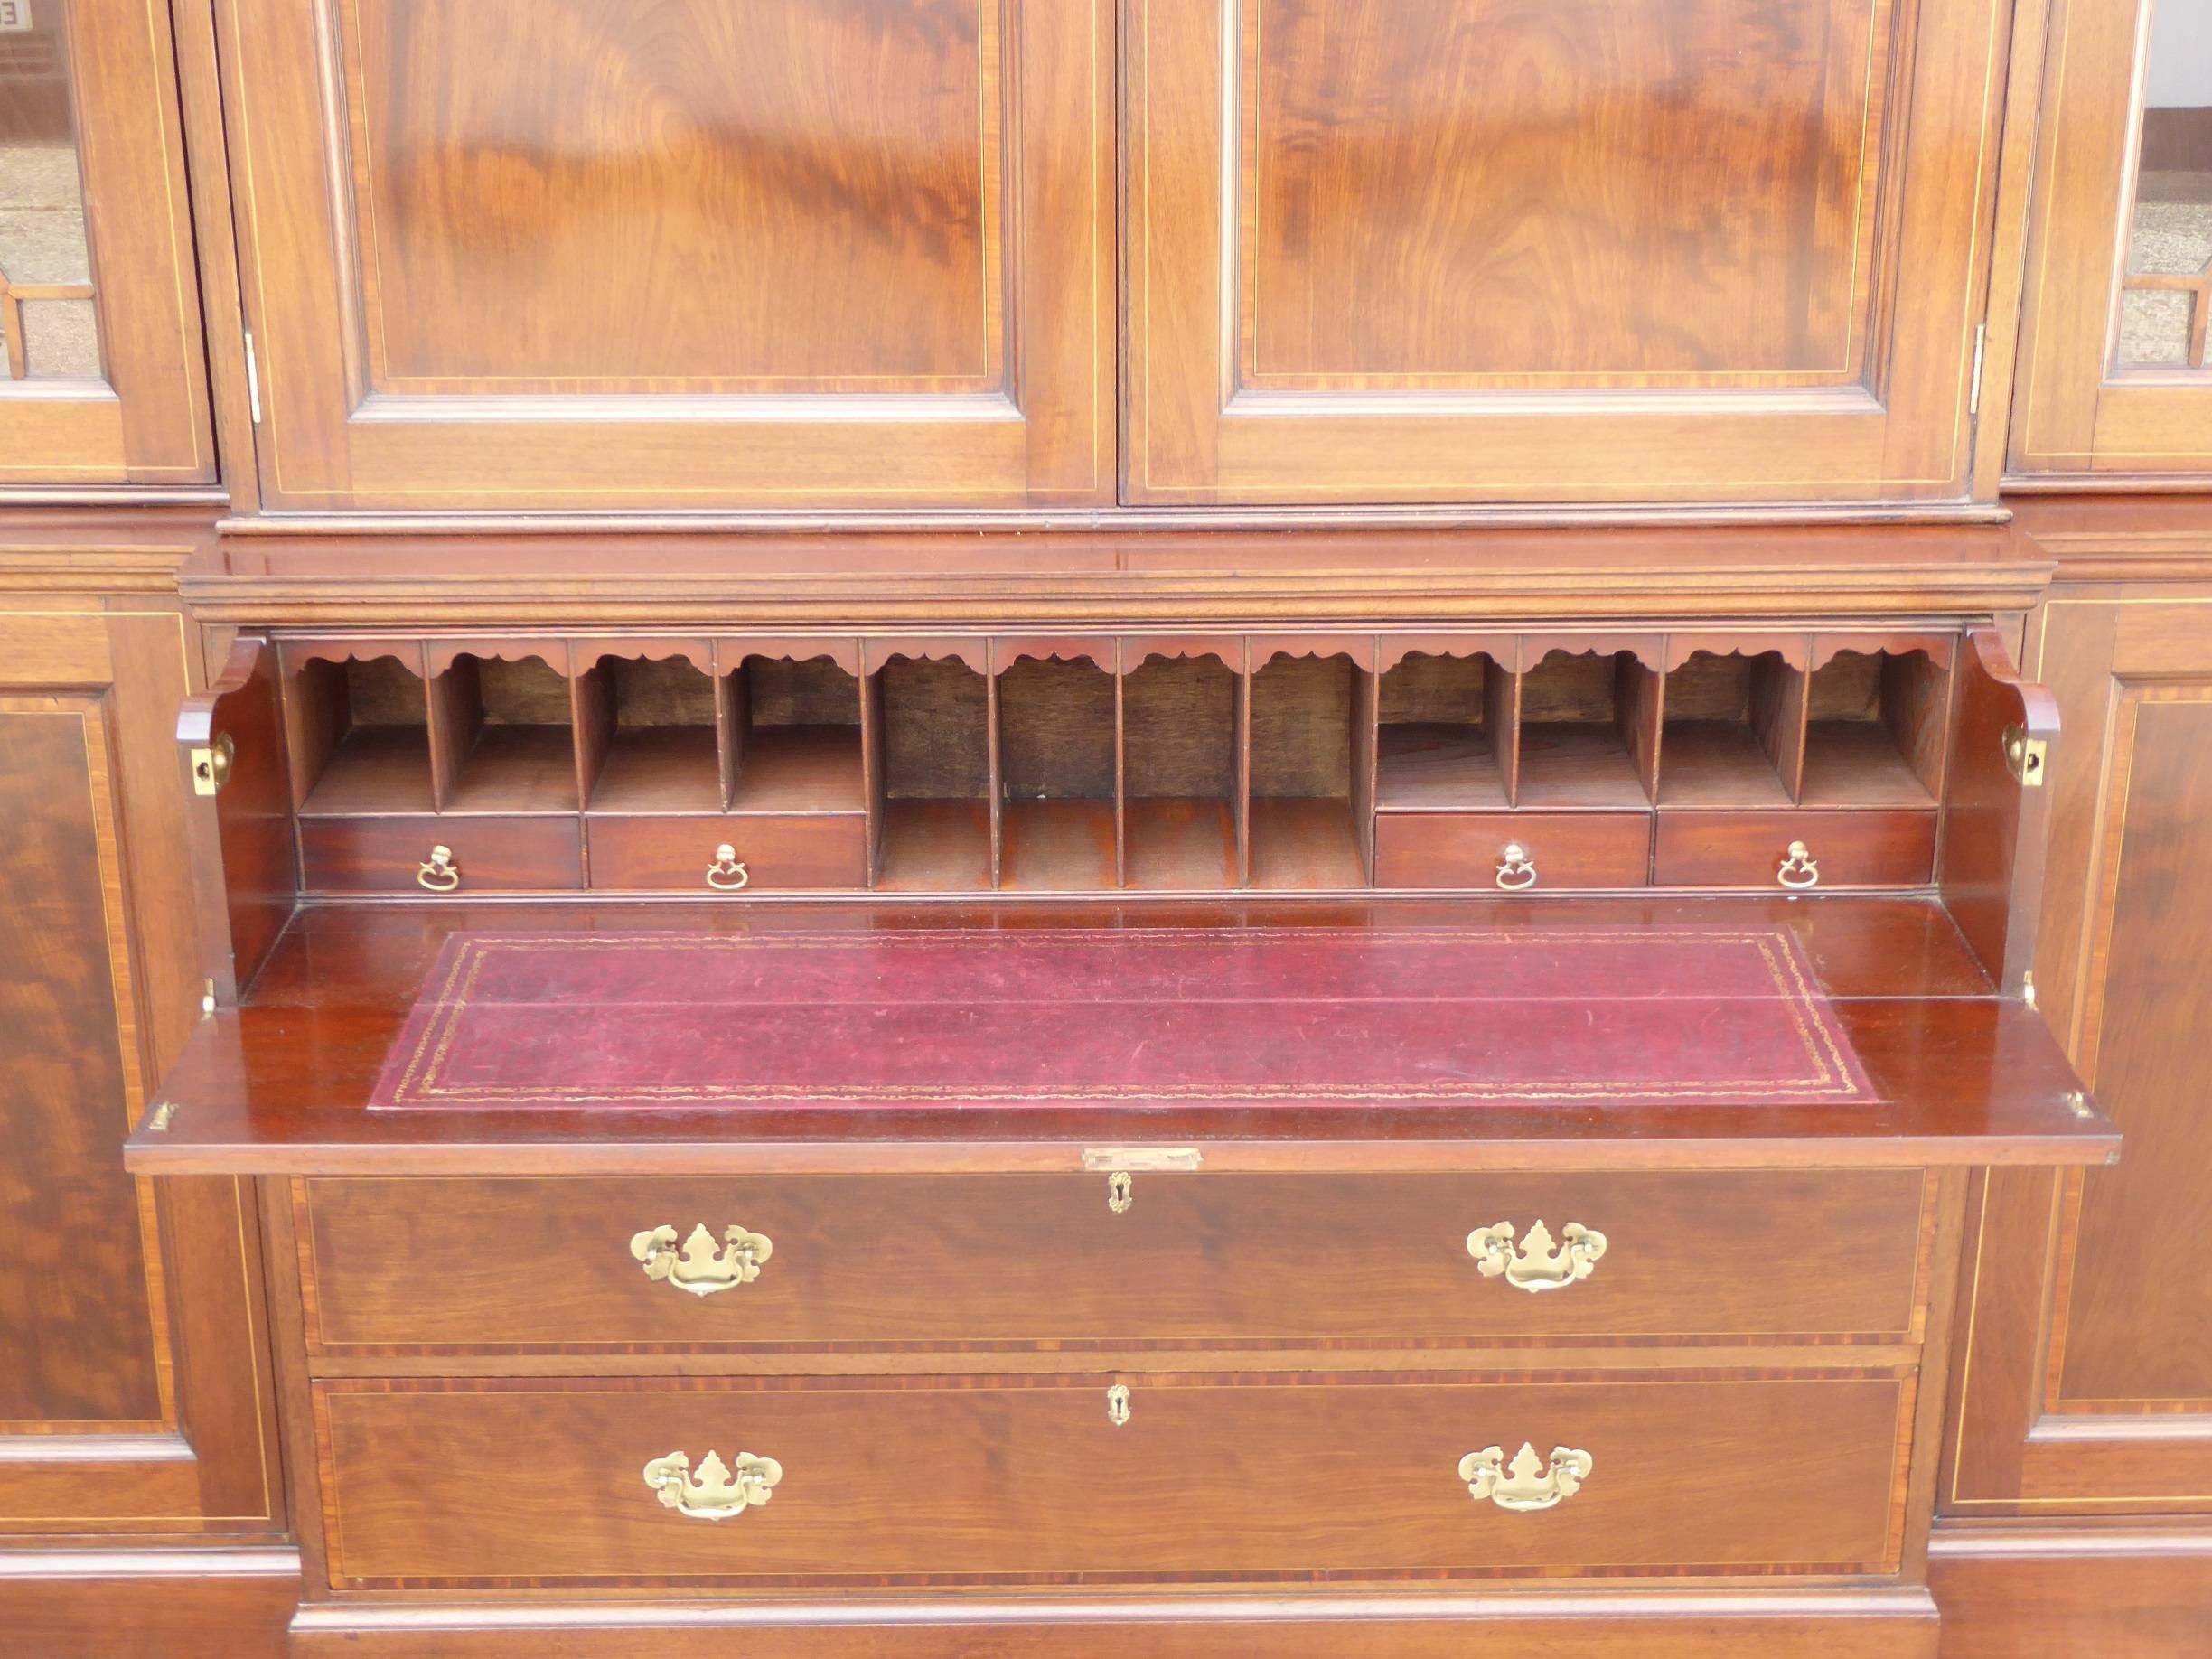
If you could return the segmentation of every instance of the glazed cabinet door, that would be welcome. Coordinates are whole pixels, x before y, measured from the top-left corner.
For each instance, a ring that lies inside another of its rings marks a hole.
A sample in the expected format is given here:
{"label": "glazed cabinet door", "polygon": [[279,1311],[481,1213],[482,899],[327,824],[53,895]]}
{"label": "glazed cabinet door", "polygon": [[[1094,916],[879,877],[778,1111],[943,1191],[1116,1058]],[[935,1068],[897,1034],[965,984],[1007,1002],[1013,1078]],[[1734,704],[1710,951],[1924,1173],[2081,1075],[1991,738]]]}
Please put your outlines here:
{"label": "glazed cabinet door", "polygon": [[917,509],[1087,502],[1111,493],[1111,0],[218,0],[246,287],[258,383],[263,500],[276,510]]}
{"label": "glazed cabinet door", "polygon": [[80,602],[0,609],[0,817],[9,841],[0,869],[0,1537],[272,1532],[280,1514],[250,1188],[226,1177],[153,1182],[124,1173],[121,1143],[201,1012],[184,845],[185,797],[169,731],[190,676],[186,627],[175,611],[101,611]]}
{"label": "glazed cabinet door", "polygon": [[167,0],[6,0],[0,4],[0,485],[187,484],[213,479],[215,466]]}
{"label": "glazed cabinet door", "polygon": [[1941,500],[1965,495],[1996,122],[2010,6],[2000,0],[1129,0],[1128,498],[1157,503]]}
{"label": "glazed cabinet door", "polygon": [[1955,1435],[1942,1487],[1947,1507],[1960,1514],[2132,1514],[2212,1510],[2212,1238],[2206,1227],[2205,1171],[2212,1166],[2212,1111],[2207,1111],[2202,1030],[2212,987],[2212,595],[2165,599],[2061,589],[2029,628],[2027,656],[2058,703],[2066,740],[2055,751],[2048,788],[2053,828],[2035,980],[2039,1003],[2125,1139],[2118,1165],[2087,1172],[1989,1171],[1970,1227],[1981,1241],[1963,1313],[1968,1345],[1954,1373]]}
{"label": "glazed cabinet door", "polygon": [[2207,321],[2212,319],[2212,6],[2204,0],[2055,0],[2049,22],[2048,64],[2029,236],[2025,312],[2009,468],[2020,474],[2161,474],[2212,473],[2212,364],[2207,364]]}

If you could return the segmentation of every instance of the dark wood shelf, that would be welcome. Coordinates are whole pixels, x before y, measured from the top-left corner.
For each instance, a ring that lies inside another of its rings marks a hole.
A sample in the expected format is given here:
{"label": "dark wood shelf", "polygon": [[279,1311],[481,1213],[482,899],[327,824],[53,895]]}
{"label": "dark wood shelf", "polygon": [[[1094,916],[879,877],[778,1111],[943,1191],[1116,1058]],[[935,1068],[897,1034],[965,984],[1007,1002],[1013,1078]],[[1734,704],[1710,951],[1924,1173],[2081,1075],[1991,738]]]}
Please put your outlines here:
{"label": "dark wood shelf", "polygon": [[1659,805],[1666,808],[1769,810],[1795,804],[1755,732],[1747,725],[1724,721],[1696,720],[1667,723],[1663,735],[1659,770]]}
{"label": "dark wood shelf", "polygon": [[1423,722],[1384,724],[1377,731],[1377,811],[1503,810],[1508,805],[1504,781],[1495,747],[1483,727],[1466,724]]}
{"label": "dark wood shelf", "polygon": [[979,800],[898,800],[886,802],[877,888],[887,892],[988,891],[991,886],[989,803]]}
{"label": "dark wood shelf", "polygon": [[474,815],[574,813],[579,809],[572,729],[565,726],[487,725],[460,765],[459,776],[443,807],[445,813]]}
{"label": "dark wood shelf", "polygon": [[719,812],[722,803],[717,738],[713,726],[657,726],[619,728],[614,735],[587,804],[589,811],[609,814],[693,814]]}
{"label": "dark wood shelf", "polygon": [[1125,804],[1125,823],[1127,886],[1134,889],[1154,891],[1212,891],[1232,889],[1239,886],[1235,817],[1231,802],[1216,800],[1172,798],[1131,800]]}
{"label": "dark wood shelf", "polygon": [[1931,807],[1936,804],[1927,787],[1884,724],[1868,721],[1822,720],[1810,723],[1807,735],[1802,801],[1807,807]]}
{"label": "dark wood shelf", "polygon": [[1539,722],[1523,724],[1520,734],[1518,804],[1523,808],[1621,810],[1643,810],[1651,805],[1624,736],[1615,726],[1593,722]]}
{"label": "dark wood shelf", "polygon": [[853,812],[865,810],[866,794],[858,726],[808,725],[749,728],[739,758],[730,809],[734,812],[813,813]]}
{"label": "dark wood shelf", "polygon": [[427,813],[434,811],[428,736],[425,726],[369,726],[351,727],[338,742],[299,811],[303,817],[383,816]]}
{"label": "dark wood shelf", "polygon": [[1081,800],[1008,801],[1002,809],[1001,888],[1011,891],[1047,893],[1107,890],[1115,887],[1115,813],[1111,801]]}
{"label": "dark wood shelf", "polygon": [[1358,889],[1367,886],[1367,872],[1357,824],[1348,800],[1319,798],[1316,799],[1253,799],[1250,806],[1251,886],[1257,889],[1288,890]]}

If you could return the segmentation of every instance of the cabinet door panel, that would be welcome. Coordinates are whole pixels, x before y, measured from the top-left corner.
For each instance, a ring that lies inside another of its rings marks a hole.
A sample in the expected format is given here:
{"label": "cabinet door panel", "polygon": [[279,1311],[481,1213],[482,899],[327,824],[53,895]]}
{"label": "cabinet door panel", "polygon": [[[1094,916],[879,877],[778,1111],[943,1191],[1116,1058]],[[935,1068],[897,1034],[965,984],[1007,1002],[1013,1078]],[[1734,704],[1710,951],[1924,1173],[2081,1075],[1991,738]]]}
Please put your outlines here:
{"label": "cabinet door panel", "polygon": [[166,0],[108,5],[48,2],[19,12],[19,26],[0,31],[0,484],[188,483],[213,478],[214,458]]}
{"label": "cabinet door panel", "polygon": [[2207,366],[2207,323],[2212,317],[2212,92],[2203,78],[2207,11],[2188,0],[2057,0],[2049,23],[2049,64],[2030,222],[2025,318],[2009,467],[2017,473],[2212,473],[2212,366]]}
{"label": "cabinet door panel", "polygon": [[1129,498],[1152,501],[1939,498],[1963,496],[1992,99],[2006,7],[1902,0],[1431,0],[1364,8],[1325,0],[1233,0],[1221,6],[1132,0]]}
{"label": "cabinet door panel", "polygon": [[1970,1336],[1954,1404],[1960,1421],[1946,1501],[1963,1513],[2212,1511],[2212,1240],[2202,1228],[2204,1170],[2212,1164],[2212,1116],[2205,1112],[2198,1026],[2212,999],[2212,874],[2203,827],[2212,820],[2212,600],[2077,597],[2060,594],[2031,636],[2068,735],[2052,776],[2054,829],[2037,978],[2040,1003],[2126,1139],[2121,1163],[2083,1176],[1991,1171],[1982,1197],[1981,1256],[1970,1291]]}
{"label": "cabinet door panel", "polygon": [[1093,500],[1111,483],[1100,408],[1111,393],[1111,172],[1103,142],[1111,52],[1106,0],[772,0],[739,8],[687,0],[225,0],[261,393],[266,496],[276,507],[996,506]]}
{"label": "cabinet door panel", "polygon": [[0,862],[0,1017],[8,1063],[0,1069],[0,1140],[11,1154],[0,1171],[0,1534],[265,1532],[278,1524],[267,1378],[259,1346],[258,1262],[244,1187],[227,1178],[159,1184],[125,1175],[120,1145],[197,1010],[183,854],[183,789],[168,730],[188,677],[180,616],[82,612],[0,613],[0,821],[9,825],[9,857]]}

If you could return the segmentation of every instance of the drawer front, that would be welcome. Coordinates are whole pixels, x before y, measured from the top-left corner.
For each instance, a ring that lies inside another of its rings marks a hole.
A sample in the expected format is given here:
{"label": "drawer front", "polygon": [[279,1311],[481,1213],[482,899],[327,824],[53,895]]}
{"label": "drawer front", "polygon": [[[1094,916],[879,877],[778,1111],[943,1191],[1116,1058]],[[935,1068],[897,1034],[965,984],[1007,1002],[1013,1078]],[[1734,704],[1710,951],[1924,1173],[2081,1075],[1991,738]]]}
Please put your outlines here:
{"label": "drawer front", "polygon": [[1803,842],[1818,869],[1818,887],[1924,886],[1933,878],[1937,816],[1932,811],[1809,811],[1660,813],[1654,876],[1660,886],[1738,886],[1780,890],[1780,872],[1794,842]]}
{"label": "drawer front", "polygon": [[708,874],[723,844],[731,847],[743,877],[724,869],[716,874],[722,889],[757,892],[866,886],[866,819],[858,814],[605,818],[587,819],[591,886],[597,889],[711,891]]}
{"label": "drawer front", "polygon": [[[1524,886],[1539,889],[1601,889],[1644,886],[1649,879],[1651,817],[1648,813],[1381,813],[1375,820],[1377,886],[1418,888]],[[1500,871],[1506,847],[1523,848],[1532,876],[1518,867]]]}
{"label": "drawer front", "polygon": [[[866,1581],[894,1574],[1006,1580],[1081,1573],[1157,1577],[1556,1574],[1623,1570],[1879,1571],[1895,1568],[1913,1385],[1910,1374],[1858,1373],[1784,1380],[1696,1377],[1382,1380],[1367,1375],[667,1380],[648,1382],[342,1382],[316,1386],[331,1575],[341,1586],[531,1579]],[[680,1453],[689,1477],[663,1467],[649,1485],[647,1467]],[[1125,1415],[1115,1411],[1109,1384],[1127,1388]]]}
{"label": "drawer front", "polygon": [[[1915,1336],[1924,1230],[1922,1176],[1913,1171],[1610,1172],[1546,1176],[1342,1176],[1138,1173],[1116,1214],[1107,1175],[640,1179],[317,1179],[295,1185],[311,1342],[321,1354],[422,1345],[463,1351],[670,1345],[693,1352],[834,1345],[911,1348],[953,1344],[1129,1348],[1390,1341],[1485,1347],[1561,1336]],[[1603,1235],[1602,1254],[1570,1243],[1570,1226]],[[750,1266],[732,1228],[769,1242]]]}
{"label": "drawer front", "polygon": [[[576,819],[456,815],[426,816],[300,820],[305,886],[311,891],[422,895],[425,891],[572,890],[582,886],[581,845]],[[449,848],[457,877],[449,887],[436,870],[425,876],[423,868],[439,845]]]}

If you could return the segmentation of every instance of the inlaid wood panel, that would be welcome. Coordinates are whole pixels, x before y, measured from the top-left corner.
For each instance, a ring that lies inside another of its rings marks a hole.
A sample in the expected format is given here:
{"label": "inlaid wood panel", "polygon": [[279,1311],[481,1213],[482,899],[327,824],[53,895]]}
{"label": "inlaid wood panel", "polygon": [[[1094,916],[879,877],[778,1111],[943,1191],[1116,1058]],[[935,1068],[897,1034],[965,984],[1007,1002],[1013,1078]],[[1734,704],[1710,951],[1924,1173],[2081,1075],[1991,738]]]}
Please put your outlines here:
{"label": "inlaid wood panel", "polygon": [[1473,385],[1496,377],[1590,384],[1618,375],[1641,384],[1845,383],[1864,359],[1879,140],[1889,79],[1892,0],[1721,0],[1653,6],[1612,0],[1414,0],[1382,7],[1318,0],[1242,0],[1249,70],[1246,384],[1273,388]]}
{"label": "inlaid wood panel", "polygon": [[[1048,1580],[1434,1579],[1645,1568],[1776,1574],[1895,1570],[1914,1380],[1907,1373],[1842,1373],[1789,1380],[1653,1375],[1600,1382],[1569,1373],[1421,1381],[1361,1376],[1129,1376],[1129,1420],[1109,1420],[1109,1376],[993,1379],[728,1379],[648,1382],[321,1383],[314,1394],[333,1585],[595,1579],[749,1585]],[[775,1459],[782,1474],[767,1503],[713,1525],[666,1507],[641,1475],[647,1463],[682,1452],[697,1470],[708,1450]],[[1471,1496],[1460,1460],[1495,1443],[1510,1458],[1523,1442],[1588,1452],[1589,1478],[1540,1522]],[[525,1505],[490,1497],[519,1477],[532,1495]]]}
{"label": "inlaid wood panel", "polygon": [[232,100],[265,422],[261,437],[266,500],[283,507],[997,506],[1092,500],[1111,488],[1101,410],[1111,408],[1111,7],[1100,0],[774,0],[737,8],[695,0],[222,0],[236,64]]}
{"label": "inlaid wood panel", "polygon": [[2030,1513],[2212,1509],[2212,1444],[2202,1426],[2212,1411],[2212,1245],[2205,1238],[2202,1171],[2212,1158],[2212,1122],[2203,1110],[2198,1027],[2212,991],[2212,867],[2205,864],[2202,827],[2212,813],[2212,604],[2199,595],[2161,601],[2063,593],[2048,603],[2029,638],[2069,733],[2051,783],[2054,825],[2045,926],[2036,970],[2039,1000],[2126,1140],[2116,1167],[2057,1177],[1992,1172],[1981,1196],[1981,1261],[1974,1273],[1947,1501],[1965,1512],[2019,1508]]}
{"label": "inlaid wood panel", "polygon": [[62,4],[15,7],[0,45],[0,485],[184,484],[214,478],[215,459],[168,0]]}
{"label": "inlaid wood panel", "polygon": [[[2212,473],[2212,372],[2206,371],[2206,325],[2212,308],[2212,133],[2202,93],[2179,69],[2189,62],[2191,7],[2178,0],[2055,0],[2048,24],[2048,74],[2038,127],[2022,329],[2008,466],[2016,475]],[[2154,76],[2167,81],[2146,110]]]}
{"label": "inlaid wood panel", "polygon": [[2009,7],[1898,0],[1420,0],[1391,5],[1251,0],[1216,6],[1131,0],[1128,499],[1160,502],[1904,499],[1962,497],[1972,440],[1969,396],[1997,90]]}
{"label": "inlaid wood panel", "polygon": [[[616,0],[549,5],[536,0],[341,0],[351,136],[371,389],[410,392],[996,389],[1004,364],[1002,154],[979,147],[990,95],[1007,80],[999,6],[968,0],[855,0],[731,6],[698,0],[644,6]],[[495,68],[527,36],[529,72]]]}
{"label": "inlaid wood panel", "polygon": [[124,1172],[121,1144],[197,1017],[196,944],[183,854],[184,791],[169,728],[192,675],[182,618],[173,612],[106,613],[80,600],[74,608],[0,610],[0,812],[11,846],[0,875],[0,1019],[7,1058],[0,1075],[0,1534],[269,1531],[279,1517],[254,1230],[240,1183],[217,1176],[160,1185]]}
{"label": "inlaid wood panel", "polygon": [[115,852],[110,735],[98,697],[0,698],[0,815],[11,827],[10,856],[0,867],[0,1017],[9,1032],[7,1065],[0,1073],[0,1134],[10,1152],[0,1178],[11,1246],[0,1259],[0,1305],[8,1308],[8,1364],[0,1369],[0,1419],[61,1427],[160,1428],[167,1412],[168,1332],[155,1322],[148,1292],[161,1268],[153,1246],[149,1190],[122,1175],[118,1131],[145,1087],[143,1074],[127,1077],[115,992],[129,977],[121,938],[111,933],[104,886]]}

